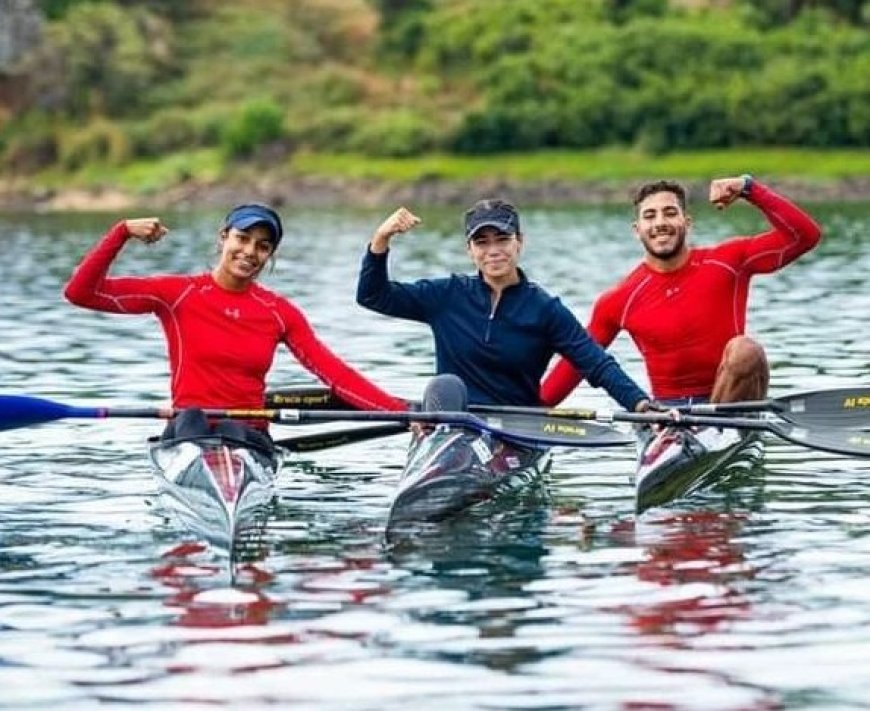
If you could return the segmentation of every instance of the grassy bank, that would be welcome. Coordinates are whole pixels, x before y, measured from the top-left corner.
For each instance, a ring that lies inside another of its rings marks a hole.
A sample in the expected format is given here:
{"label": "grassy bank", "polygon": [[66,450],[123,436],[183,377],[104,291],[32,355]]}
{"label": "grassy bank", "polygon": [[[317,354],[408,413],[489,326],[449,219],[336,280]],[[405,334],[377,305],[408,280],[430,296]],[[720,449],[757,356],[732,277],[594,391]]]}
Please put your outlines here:
{"label": "grassy bank", "polygon": [[747,149],[738,150],[712,150],[653,155],[630,149],[605,149],[594,151],[550,151],[477,157],[437,155],[416,159],[378,159],[347,155],[298,154],[291,163],[294,172],[302,175],[337,176],[404,182],[432,178],[447,180],[472,181],[500,176],[506,179],[524,182],[549,181],[619,181],[655,176],[670,176],[686,179],[706,179],[719,175],[749,172],[767,176],[826,180],[870,176],[870,151],[779,149]]}
{"label": "grassy bank", "polygon": [[870,189],[870,151],[775,149],[715,150],[652,155],[630,149],[605,149],[594,151],[547,151],[479,157],[433,155],[412,159],[380,159],[348,154],[299,153],[279,161],[228,162],[217,149],[200,149],[159,159],[134,161],[117,168],[92,164],[72,174],[52,170],[27,178],[0,182],[0,206],[86,209],[125,205],[167,206],[183,204],[222,204],[242,195],[283,204],[373,204],[378,199],[436,203],[462,201],[471,192],[490,192],[495,188],[528,202],[602,202],[625,199],[625,187],[647,178],[670,177],[701,184],[717,176],[751,173],[766,181],[787,185],[794,197],[815,200],[866,200]]}
{"label": "grassy bank", "polygon": [[135,161],[118,168],[92,165],[73,174],[51,171],[17,182],[20,187],[32,191],[66,188],[92,189],[113,188],[144,194],[166,190],[186,181],[217,183],[256,177],[307,177],[335,179],[384,181],[398,183],[437,180],[462,182],[499,179],[525,183],[565,181],[626,181],[654,176],[704,180],[719,175],[749,172],[760,176],[821,181],[870,177],[870,150],[747,149],[738,150],[711,150],[652,155],[629,149],[605,149],[594,151],[545,151],[475,157],[443,155],[430,155],[418,158],[374,158],[349,154],[300,153],[281,163],[236,164],[225,161],[217,150],[203,149],[148,161]]}

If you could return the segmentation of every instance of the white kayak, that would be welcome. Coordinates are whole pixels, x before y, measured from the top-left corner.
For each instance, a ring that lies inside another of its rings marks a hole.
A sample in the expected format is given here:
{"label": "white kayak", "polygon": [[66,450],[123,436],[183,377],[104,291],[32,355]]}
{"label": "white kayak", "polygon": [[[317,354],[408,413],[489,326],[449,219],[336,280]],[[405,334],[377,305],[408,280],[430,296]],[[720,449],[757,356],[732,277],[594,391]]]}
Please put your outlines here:
{"label": "white kayak", "polygon": [[763,459],[764,445],[758,431],[743,431],[733,428],[704,427],[700,428],[680,427],[665,427],[658,431],[641,427],[638,432],[638,455],[634,477],[636,512],[640,513],[649,508],[664,505],[731,478],[754,467]]}
{"label": "white kayak", "polygon": [[180,440],[149,440],[149,455],[154,467],[161,505],[189,532],[231,555],[246,541],[262,533],[276,490],[276,480],[281,464],[281,455],[278,451],[268,452],[219,435]]}

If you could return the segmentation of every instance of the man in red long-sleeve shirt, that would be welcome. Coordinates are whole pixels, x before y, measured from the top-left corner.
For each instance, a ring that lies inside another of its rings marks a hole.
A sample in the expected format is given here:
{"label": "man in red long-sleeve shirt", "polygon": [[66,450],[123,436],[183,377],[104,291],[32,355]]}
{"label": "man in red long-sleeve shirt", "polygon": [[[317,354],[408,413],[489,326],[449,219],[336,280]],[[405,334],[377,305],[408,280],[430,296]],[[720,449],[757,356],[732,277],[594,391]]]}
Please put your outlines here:
{"label": "man in red long-sleeve shirt", "polygon": [[[770,371],[763,348],[744,334],[750,277],[775,272],[818,245],[822,231],[810,216],[779,194],[747,176],[714,180],[710,187],[710,201],[721,210],[741,197],[760,209],[771,224],[771,229],[755,236],[733,238],[712,247],[690,247],[687,237],[692,221],[686,211],[686,190],[677,182],[659,181],[643,185],[636,194],[634,231],[647,252],[642,262],[626,277],[596,300],[587,330],[600,345],[607,348],[621,330],[627,331],[643,356],[654,397],[671,405],[708,400],[715,402],[762,399],[766,396]],[[549,407],[560,403],[577,385],[583,377],[564,359],[543,379],[541,401]]]}

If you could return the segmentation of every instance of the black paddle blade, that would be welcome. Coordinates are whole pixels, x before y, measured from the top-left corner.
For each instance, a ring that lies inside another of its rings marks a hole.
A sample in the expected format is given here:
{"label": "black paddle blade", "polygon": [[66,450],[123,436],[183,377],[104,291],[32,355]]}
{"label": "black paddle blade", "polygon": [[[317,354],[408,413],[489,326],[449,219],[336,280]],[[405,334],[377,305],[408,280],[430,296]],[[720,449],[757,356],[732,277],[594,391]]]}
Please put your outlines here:
{"label": "black paddle blade", "polygon": [[731,428],[766,431],[794,444],[810,448],[849,456],[870,457],[870,430],[863,428],[827,427],[798,422],[792,422],[782,419],[770,419],[770,414],[759,417],[747,417],[716,415],[684,415],[675,422],[668,413],[614,413],[612,417],[616,421],[655,424],[674,426]]}
{"label": "black paddle blade", "polygon": [[408,432],[408,426],[404,424],[387,423],[387,424],[365,427],[356,427],[352,429],[338,430],[330,432],[316,433],[275,440],[274,445],[291,452],[302,453],[319,451],[335,447],[358,443]]}
{"label": "black paddle blade", "polygon": [[770,421],[766,423],[768,431],[785,440],[795,444],[837,454],[866,458],[870,457],[870,431],[838,427],[804,426],[799,423]]}
{"label": "black paddle blade", "polygon": [[828,428],[842,427],[858,429],[870,426],[870,386],[857,385],[846,387],[800,392],[767,400],[699,404],[678,408],[684,412],[692,415],[735,414],[758,412],[767,412],[776,414],[780,419],[797,425]]}
{"label": "black paddle blade", "polygon": [[[585,422],[581,424],[568,422],[560,418],[542,418],[538,416],[509,415],[502,417],[479,418],[466,414],[462,416],[448,417],[446,423],[479,431],[487,431],[518,443],[534,446],[603,447],[633,444],[635,440],[632,436],[605,425]],[[275,440],[274,445],[292,452],[310,452],[357,443],[408,432],[408,421],[404,423],[391,423],[368,427],[355,427],[350,429],[304,435]],[[438,420],[437,413],[421,413],[417,416],[423,420]],[[385,413],[376,413],[380,416],[389,416]]]}
{"label": "black paddle blade", "polygon": [[538,415],[505,414],[505,415],[489,415],[480,417],[495,433],[502,432],[508,437],[548,446],[587,447],[598,447],[621,446],[635,443],[635,438],[630,434],[602,424],[587,422],[570,421],[559,417],[545,417]]}
{"label": "black paddle blade", "polygon": [[870,386],[856,386],[807,392],[774,399],[775,406],[773,410],[781,418],[795,424],[832,428],[842,427],[859,429],[870,426]]}
{"label": "black paddle blade", "polygon": [[[529,446],[592,446],[611,446],[628,444],[634,440],[631,436],[605,425],[593,423],[577,423],[559,418],[512,414],[483,418],[468,412],[428,411],[421,412],[306,410],[273,410],[266,419],[280,424],[293,425],[345,421],[357,421],[406,423],[419,422],[450,425],[481,432],[485,431],[506,440]],[[253,412],[246,413],[248,417],[257,416]]]}

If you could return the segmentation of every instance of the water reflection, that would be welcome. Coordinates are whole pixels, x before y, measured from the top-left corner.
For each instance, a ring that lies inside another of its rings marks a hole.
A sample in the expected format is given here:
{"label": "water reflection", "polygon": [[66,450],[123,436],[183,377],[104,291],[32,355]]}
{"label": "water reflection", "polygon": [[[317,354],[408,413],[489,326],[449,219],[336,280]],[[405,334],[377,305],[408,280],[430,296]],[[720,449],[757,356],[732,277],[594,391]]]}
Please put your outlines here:
{"label": "water reflection", "polygon": [[755,569],[747,562],[741,536],[748,514],[698,510],[663,514],[656,517],[643,517],[636,522],[626,521],[624,526],[611,531],[616,541],[630,543],[643,551],[643,560],[632,565],[638,580],[655,585],[659,590],[650,590],[648,602],[616,608],[628,615],[630,625],[642,634],[654,636],[665,644],[680,644],[683,639],[722,629],[731,621],[750,615],[750,600],[744,592],[744,583],[754,577]]}
{"label": "water reflection", "polygon": [[[234,569],[231,580],[227,580],[224,561],[201,562],[196,558],[207,552],[207,546],[195,542],[176,546],[162,555],[162,563],[152,569],[151,574],[155,580],[174,591],[165,599],[164,605],[179,614],[174,624],[186,627],[201,628],[216,628],[249,625],[265,625],[282,606],[269,599],[263,589],[274,581],[274,575],[263,568],[250,563],[240,565]],[[230,581],[233,587],[225,587]]]}
{"label": "water reflection", "polygon": [[541,573],[540,561],[546,550],[543,541],[543,531],[551,513],[545,505],[532,505],[527,502],[507,507],[504,502],[499,502],[500,511],[493,512],[491,507],[473,509],[450,520],[431,524],[419,524],[416,530],[393,542],[387,547],[388,557],[393,564],[416,574],[432,575],[464,585],[480,580],[483,584],[497,586],[505,582],[514,588],[525,579],[533,579]]}
{"label": "water reflection", "polygon": [[[390,546],[388,557],[396,569],[411,574],[402,587],[407,591],[397,594],[389,603],[390,609],[403,610],[415,625],[435,625],[449,629],[474,631],[473,636],[463,634],[451,644],[438,644],[431,651],[432,658],[479,665],[504,672],[512,672],[539,656],[539,650],[519,633],[529,615],[539,607],[534,595],[526,590],[528,585],[545,574],[544,561],[547,551],[543,536],[550,514],[547,507],[532,505],[528,501],[494,512],[474,511],[450,521],[425,527]],[[436,587],[439,593],[430,596],[418,591]]]}

